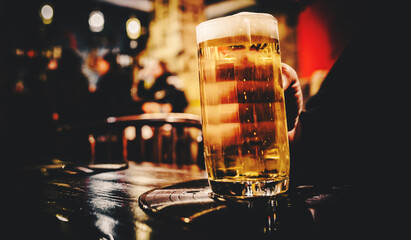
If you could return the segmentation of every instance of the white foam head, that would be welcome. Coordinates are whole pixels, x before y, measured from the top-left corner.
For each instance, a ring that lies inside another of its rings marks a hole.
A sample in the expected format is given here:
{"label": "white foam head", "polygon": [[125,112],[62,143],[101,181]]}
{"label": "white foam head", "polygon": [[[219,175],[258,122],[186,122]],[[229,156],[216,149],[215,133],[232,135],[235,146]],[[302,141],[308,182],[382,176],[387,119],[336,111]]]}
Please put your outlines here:
{"label": "white foam head", "polygon": [[278,32],[277,21],[271,14],[260,13],[242,12],[237,14],[229,16],[214,19],[206,21],[201,23],[196,27],[197,39],[197,44],[208,40],[241,35],[247,35],[245,36],[256,35],[265,36],[278,39]]}

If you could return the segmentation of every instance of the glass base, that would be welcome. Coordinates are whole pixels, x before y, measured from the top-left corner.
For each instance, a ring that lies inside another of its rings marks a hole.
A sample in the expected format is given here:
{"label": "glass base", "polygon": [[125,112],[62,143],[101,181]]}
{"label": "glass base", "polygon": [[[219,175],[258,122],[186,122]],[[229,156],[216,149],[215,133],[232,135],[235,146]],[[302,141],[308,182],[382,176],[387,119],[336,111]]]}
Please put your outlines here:
{"label": "glass base", "polygon": [[240,181],[214,180],[209,180],[210,186],[214,194],[219,197],[226,198],[235,198],[242,199],[260,197],[271,197],[283,193],[287,191],[289,187],[289,178],[284,178],[286,179],[278,180]]}

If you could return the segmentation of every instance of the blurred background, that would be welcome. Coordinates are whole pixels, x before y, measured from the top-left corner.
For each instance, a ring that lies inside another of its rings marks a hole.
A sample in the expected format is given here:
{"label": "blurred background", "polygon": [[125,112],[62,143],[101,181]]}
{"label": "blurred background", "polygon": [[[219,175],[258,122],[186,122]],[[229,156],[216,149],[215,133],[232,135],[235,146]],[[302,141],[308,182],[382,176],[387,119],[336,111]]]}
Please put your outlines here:
{"label": "blurred background", "polygon": [[47,155],[52,144],[55,129],[63,124],[78,124],[104,119],[108,117],[161,112],[184,112],[200,115],[199,83],[197,68],[197,52],[195,28],[202,21],[243,11],[262,12],[270,13],[278,19],[280,35],[282,61],[296,69],[304,88],[305,99],[316,92],[326,74],[346,45],[355,29],[350,13],[355,15],[355,4],[350,1],[300,0],[93,0],[15,0],[1,2],[0,7],[0,120],[1,155],[14,158],[23,158]]}

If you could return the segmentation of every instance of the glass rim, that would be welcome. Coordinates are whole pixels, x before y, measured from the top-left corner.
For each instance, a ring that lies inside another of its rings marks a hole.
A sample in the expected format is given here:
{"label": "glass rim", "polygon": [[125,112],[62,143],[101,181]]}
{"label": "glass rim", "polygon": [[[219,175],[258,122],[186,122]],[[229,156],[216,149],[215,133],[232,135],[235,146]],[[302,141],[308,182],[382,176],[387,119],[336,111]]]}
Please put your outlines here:
{"label": "glass rim", "polygon": [[[212,19],[202,22],[196,26],[196,30],[197,44],[208,40],[239,35],[250,34],[255,32],[272,37],[278,38],[278,34],[277,19],[272,15],[267,13],[245,12],[241,12],[236,14]],[[249,25],[248,27],[244,27],[245,23]],[[265,25],[262,23],[270,23]],[[212,28],[212,30],[208,29]]]}

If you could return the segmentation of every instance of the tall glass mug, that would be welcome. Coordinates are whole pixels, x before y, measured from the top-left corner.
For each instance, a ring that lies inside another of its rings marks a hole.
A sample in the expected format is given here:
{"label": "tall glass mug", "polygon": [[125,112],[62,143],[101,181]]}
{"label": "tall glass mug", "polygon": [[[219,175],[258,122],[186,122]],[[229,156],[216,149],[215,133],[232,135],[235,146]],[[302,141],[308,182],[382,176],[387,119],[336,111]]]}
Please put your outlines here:
{"label": "tall glass mug", "polygon": [[235,15],[219,18],[203,22],[196,27],[198,48],[199,68],[203,132],[205,161],[210,185],[214,194],[223,197],[246,198],[277,195],[288,190],[290,161],[285,109],[281,75],[281,63],[277,20],[269,14],[243,12]]}

